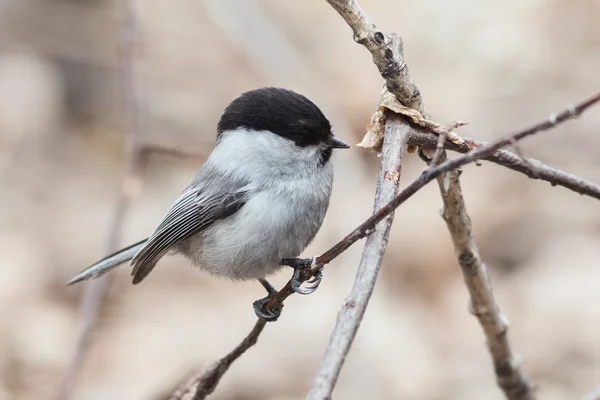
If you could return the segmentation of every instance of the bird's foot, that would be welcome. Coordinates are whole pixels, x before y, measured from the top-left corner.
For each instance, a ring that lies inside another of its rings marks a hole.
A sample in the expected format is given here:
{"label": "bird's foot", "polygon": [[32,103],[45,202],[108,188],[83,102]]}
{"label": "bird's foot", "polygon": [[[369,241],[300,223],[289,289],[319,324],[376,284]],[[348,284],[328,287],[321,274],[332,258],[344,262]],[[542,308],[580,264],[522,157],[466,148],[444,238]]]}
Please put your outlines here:
{"label": "bird's foot", "polygon": [[[294,268],[294,273],[291,280],[293,290],[298,294],[307,295],[313,293],[319,286],[322,280],[323,275],[321,270],[321,266],[316,265],[316,257],[312,258],[305,258],[283,259],[282,264]],[[305,288],[302,287],[303,280],[301,279],[302,269],[309,267],[314,268],[313,277],[309,280],[307,282],[309,286]]]}
{"label": "bird's foot", "polygon": [[266,297],[258,300],[253,303],[254,310],[257,317],[265,321],[270,322],[276,321],[279,317],[283,308],[283,304],[279,304],[274,307],[268,307],[268,302],[272,299],[271,295]]}
{"label": "bird's foot", "polygon": [[270,322],[275,321],[279,318],[284,304],[280,303],[273,307],[269,307],[268,304],[277,292],[274,288],[269,282],[264,279],[259,279],[259,281],[267,291],[268,295],[264,298],[258,300],[253,303],[254,310],[257,317],[265,321]]}

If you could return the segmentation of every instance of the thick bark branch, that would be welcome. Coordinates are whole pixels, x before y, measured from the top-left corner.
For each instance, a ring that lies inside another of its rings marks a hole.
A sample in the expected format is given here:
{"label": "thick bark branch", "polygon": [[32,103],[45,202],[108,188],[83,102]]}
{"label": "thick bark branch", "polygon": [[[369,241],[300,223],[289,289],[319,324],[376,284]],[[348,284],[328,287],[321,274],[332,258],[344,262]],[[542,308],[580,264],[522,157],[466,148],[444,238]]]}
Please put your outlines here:
{"label": "thick bark branch", "polygon": [[[374,61],[386,83],[388,90],[395,95],[398,101],[404,105],[418,110],[426,117],[420,92],[411,78],[403,57],[402,40],[396,35],[385,35],[377,29],[355,0],[326,0],[339,13],[353,30],[355,42],[365,46],[371,53]],[[347,249],[352,243],[368,234],[370,229],[415,192],[434,178],[472,161],[490,156],[503,147],[535,133],[549,129],[567,120],[577,116],[587,108],[600,100],[600,92],[594,96],[576,106],[571,106],[565,111],[559,114],[552,114],[548,120],[484,147],[476,149],[460,157],[445,162],[439,166],[435,165],[440,157],[441,151],[445,137],[437,138],[434,162],[420,177],[358,228],[330,250],[317,259],[317,263],[331,259]],[[356,331],[352,329],[346,332],[346,339],[338,339],[342,318],[348,307],[347,301],[338,317],[338,324],[333,334],[327,351],[308,397],[312,399],[326,399],[330,398],[343,362]],[[517,398],[528,399],[534,397],[529,385],[517,367],[511,370],[511,377],[517,377],[522,384],[514,386],[522,390]],[[456,179],[449,182],[446,190],[462,198],[458,175]],[[513,388],[499,379],[502,389]],[[338,341],[348,344],[336,347]],[[362,318],[363,308],[357,320]]]}
{"label": "thick bark branch", "polygon": [[[326,399],[330,398],[341,369],[361,322],[370,298],[372,294],[385,252],[394,215],[393,211],[375,227],[375,231],[370,234],[366,242],[353,287],[340,312],[325,355],[322,360],[319,370],[314,379],[308,399]],[[374,204],[374,213],[387,203],[397,194],[400,182],[402,157],[405,152],[409,133],[412,128],[401,116],[391,114],[387,116],[381,164]]]}
{"label": "thick bark branch", "polygon": [[533,400],[535,396],[530,384],[520,368],[519,362],[513,354],[507,335],[508,325],[508,319],[501,311],[495,301],[491,284],[485,265],[482,261],[477,247],[474,241],[470,219],[467,213],[460,186],[459,176],[461,171],[457,169],[437,177],[444,205],[442,215],[448,227],[465,283],[468,289],[470,297],[470,311],[477,317],[486,337],[489,350],[491,355],[498,384],[509,400]]}
{"label": "thick bark branch", "polygon": [[357,2],[353,0],[326,0],[342,17],[352,29],[354,34],[354,40],[368,49],[381,75],[385,80],[388,89],[404,106],[415,109],[424,114],[424,109],[420,92],[411,77],[403,56],[403,46],[401,38],[395,34],[385,34],[377,29],[375,25],[369,18]]}

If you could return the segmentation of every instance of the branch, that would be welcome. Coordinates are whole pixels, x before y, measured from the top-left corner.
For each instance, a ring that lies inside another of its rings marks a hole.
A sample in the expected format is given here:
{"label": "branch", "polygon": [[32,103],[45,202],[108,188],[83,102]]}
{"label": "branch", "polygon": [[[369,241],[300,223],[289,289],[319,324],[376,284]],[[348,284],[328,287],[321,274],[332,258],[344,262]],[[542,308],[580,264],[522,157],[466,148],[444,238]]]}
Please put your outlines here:
{"label": "branch", "polygon": [[491,284],[485,265],[482,261],[473,238],[470,218],[467,213],[461,190],[459,178],[461,170],[454,170],[437,178],[444,204],[442,216],[446,223],[451,236],[464,279],[470,295],[470,311],[477,317],[487,339],[487,343],[493,362],[498,384],[509,400],[531,400],[535,398],[532,388],[526,377],[522,372],[518,361],[513,354],[507,336],[508,320],[495,301]]}
{"label": "branch", "polygon": [[[592,105],[600,101],[600,93],[584,101],[575,106],[571,106],[565,111],[558,114],[552,114],[548,121],[537,124],[530,128],[518,132],[457,157],[446,161],[436,166],[431,166],[424,170],[422,174],[388,203],[343,239],[322,255],[318,257],[316,263],[320,265],[328,263],[350,247],[355,242],[372,232],[375,226],[420,189],[437,177],[476,160],[488,157],[503,147],[530,135],[550,129],[580,114]],[[322,385],[316,377],[311,390],[316,390],[316,385]],[[335,384],[336,375],[330,375],[331,384]],[[320,399],[329,397],[320,397],[312,396],[311,398]],[[340,358],[346,354],[338,354]],[[459,187],[452,190],[460,190]],[[322,375],[319,371],[318,376]]]}
{"label": "branch", "polygon": [[479,147],[467,153],[444,162],[436,166],[428,168],[392,200],[377,212],[330,249],[317,258],[316,265],[322,265],[327,264],[347,249],[354,243],[367,235],[377,224],[419,190],[438,176],[457,168],[480,159],[489,159],[500,149],[528,136],[554,128],[558,125],[578,116],[590,107],[600,101],[600,93],[598,93],[576,105],[569,106],[567,110],[551,115],[548,120],[537,124],[529,128],[517,132],[498,140]]}
{"label": "branch", "polygon": [[[444,165],[451,167],[454,160],[456,165],[438,175],[438,181],[444,202],[444,217],[449,227],[472,300],[476,314],[480,320],[488,339],[488,343],[494,362],[499,384],[509,399],[533,399],[534,395],[528,382],[513,359],[507,339],[505,321],[494,301],[490,283],[485,268],[481,262],[471,234],[470,221],[465,209],[459,179],[459,172],[453,170],[461,163],[490,155],[509,143],[514,143],[525,137],[550,128],[561,122],[578,115],[590,105],[599,100],[600,97],[581,104],[579,108],[573,107],[558,115],[553,115],[546,121],[533,127],[510,136],[509,141],[500,140],[484,148],[480,148],[463,156],[436,166],[442,156],[447,134],[442,134],[437,138],[434,155],[431,164],[414,184],[420,181],[425,185],[436,169],[440,172]],[[422,101],[419,92],[410,76],[402,55],[401,40],[395,36],[387,36],[378,31],[357,3],[352,0],[327,0],[352,28],[355,40],[369,50],[388,88],[403,105],[416,109],[424,114]],[[322,369],[331,357],[339,361],[334,373],[328,375],[322,371],[318,373],[308,398],[313,399],[329,399],[347,351],[337,349],[337,354],[331,354],[331,344],[322,362]],[[398,203],[402,194],[389,204]],[[346,336],[353,337],[355,333],[351,331]],[[407,187],[417,189],[418,184]],[[400,48],[400,52],[395,52],[395,48]],[[335,332],[330,340],[334,341]]]}
{"label": "branch", "polygon": [[[499,150],[489,156],[482,158],[521,173],[532,179],[538,179],[548,182],[554,186],[561,186],[580,194],[588,196],[600,200],[600,186],[579,177],[544,164],[540,161],[532,158],[523,157],[506,150]],[[435,147],[438,142],[438,136],[439,135],[421,130],[412,130],[409,139],[409,144],[431,148]],[[444,149],[455,151],[462,153],[467,153],[473,149],[487,146],[490,143],[467,138],[460,138],[464,140],[464,144],[460,145],[448,140],[444,144]]]}
{"label": "branch", "polygon": [[[402,54],[402,41],[397,35],[383,35],[369,19],[355,0],[326,0],[343,17],[353,30],[355,41],[363,45],[371,52],[373,59],[386,83],[388,90],[395,95],[398,101],[404,105],[419,111],[426,117],[420,93],[410,76]],[[409,197],[435,177],[439,176],[469,162],[492,155],[501,148],[509,144],[515,144],[518,140],[553,127],[580,114],[587,108],[600,100],[600,93],[576,106],[571,106],[565,111],[557,115],[553,113],[548,120],[498,141],[436,166],[445,140],[444,136],[437,138],[434,160],[431,166],[424,171],[422,175],[389,203],[333,248],[317,259],[317,262],[339,255],[354,242],[364,236],[383,218]],[[356,331],[351,327],[346,339],[347,344],[336,348],[338,326],[342,326],[341,321],[347,307],[355,306],[347,301],[338,317],[338,324],[333,334],[327,351],[322,361],[321,368],[314,380],[308,399],[329,399],[346,355]],[[514,395],[508,391],[514,388],[521,390],[518,398],[527,399],[533,398],[529,385],[516,366],[509,371],[511,378],[516,377],[519,381],[507,383],[499,378],[499,382],[507,394]],[[456,180],[449,182],[447,190],[462,199],[461,188],[456,174]],[[465,207],[459,210],[467,219]],[[355,320],[360,321],[364,308]],[[503,371],[497,370],[499,377]]]}
{"label": "branch", "polygon": [[385,34],[378,30],[357,2],[353,0],[326,0],[333,7],[353,30],[355,41],[367,48],[372,55],[374,63],[385,80],[388,89],[404,106],[415,109],[424,114],[424,109],[420,92],[413,81],[402,55],[403,47],[401,38],[395,34]]}
{"label": "branch", "polygon": [[[140,190],[141,184],[138,168],[142,151],[140,143],[141,135],[137,119],[134,77],[134,62],[137,37],[137,28],[134,10],[132,4],[127,4],[124,21],[124,62],[125,100],[129,111],[130,131],[122,181],[110,227],[110,232],[107,239],[106,253],[109,254],[115,251],[120,240],[124,217],[129,206]],[[87,348],[93,334],[102,305],[104,297],[112,275],[108,274],[90,282],[85,288],[81,307],[82,325],[71,361],[69,363],[58,391],[57,400],[63,400],[71,399],[78,372],[82,365]]]}
{"label": "branch", "polygon": [[184,396],[195,388],[195,393],[192,400],[203,400],[213,392],[222,377],[234,361],[238,359],[243,354],[251,347],[256,344],[259,336],[267,323],[259,319],[255,324],[252,330],[240,344],[228,354],[212,365],[204,372],[193,377],[179,387],[171,396],[168,400],[181,400]]}
{"label": "branch", "polygon": [[[387,245],[394,215],[391,211],[374,232],[369,235],[364,248],[354,284],[350,293],[338,315],[336,325],[331,335],[329,344],[307,398],[312,399],[321,399],[330,397],[346,357],[356,334],[373,291]],[[374,213],[387,203],[397,194],[400,181],[402,159],[406,149],[409,132],[412,128],[404,118],[398,115],[389,114],[386,120],[385,133],[380,170],[374,204]]]}

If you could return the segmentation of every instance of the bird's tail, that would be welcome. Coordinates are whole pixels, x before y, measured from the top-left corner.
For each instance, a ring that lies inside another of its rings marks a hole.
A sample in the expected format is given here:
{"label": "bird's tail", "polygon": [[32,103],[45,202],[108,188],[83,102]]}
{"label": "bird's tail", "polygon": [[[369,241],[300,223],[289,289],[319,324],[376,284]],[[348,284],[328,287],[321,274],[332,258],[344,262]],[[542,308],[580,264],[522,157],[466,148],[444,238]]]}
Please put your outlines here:
{"label": "bird's tail", "polygon": [[98,277],[118,266],[132,259],[137,253],[146,243],[147,239],[145,239],[120,250],[106,257],[85,269],[67,282],[67,285],[71,285],[81,281]]}

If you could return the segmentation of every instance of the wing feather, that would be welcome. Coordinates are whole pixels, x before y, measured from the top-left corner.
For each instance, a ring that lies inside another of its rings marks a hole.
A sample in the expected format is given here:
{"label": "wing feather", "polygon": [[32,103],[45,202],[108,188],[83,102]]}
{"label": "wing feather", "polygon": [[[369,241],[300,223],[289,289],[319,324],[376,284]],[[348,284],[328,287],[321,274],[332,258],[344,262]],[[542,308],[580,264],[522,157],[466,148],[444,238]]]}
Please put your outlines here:
{"label": "wing feather", "polygon": [[210,193],[203,193],[202,189],[195,185],[186,189],[173,205],[144,246],[135,256],[132,261],[133,268],[132,273],[134,285],[138,283],[148,275],[161,257],[165,254],[175,245],[201,232],[210,226],[216,221],[227,217],[238,211],[246,202],[247,188],[240,183],[225,190],[214,191]]}

